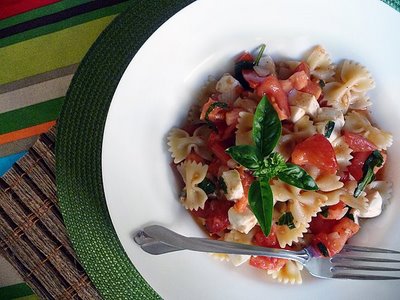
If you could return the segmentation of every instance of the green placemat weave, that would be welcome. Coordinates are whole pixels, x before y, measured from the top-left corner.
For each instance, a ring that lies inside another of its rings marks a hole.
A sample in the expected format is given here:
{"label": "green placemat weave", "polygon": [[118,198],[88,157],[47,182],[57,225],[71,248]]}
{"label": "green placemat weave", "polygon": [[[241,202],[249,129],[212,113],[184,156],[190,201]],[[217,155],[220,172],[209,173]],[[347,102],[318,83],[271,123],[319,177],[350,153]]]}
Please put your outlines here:
{"label": "green placemat weave", "polygon": [[102,138],[108,109],[119,80],[134,55],[154,31],[178,11],[193,1],[183,0],[135,1],[129,9],[118,17],[101,35],[90,50],[80,66],[72,82],[60,117],[56,150],[57,164],[57,178],[58,194],[65,223],[72,241],[73,246],[92,281],[105,299],[155,299],[159,297],[143,279],[131,263],[124,251],[116,235],[107,210],[102,184],[101,161]]}
{"label": "green placemat weave", "polygon": [[[155,299],[160,298],[138,273],[126,255],[115,233],[106,206],[102,183],[101,162],[102,139],[108,109],[114,92],[122,75],[132,58],[149,36],[170,17],[193,1],[189,0],[164,0],[160,1],[135,1],[130,9],[121,15],[102,33],[81,64],[73,80],[60,118],[56,148],[58,193],[65,222],[74,247],[86,271],[97,288],[105,299]],[[387,4],[400,11],[400,0],[383,0]]]}

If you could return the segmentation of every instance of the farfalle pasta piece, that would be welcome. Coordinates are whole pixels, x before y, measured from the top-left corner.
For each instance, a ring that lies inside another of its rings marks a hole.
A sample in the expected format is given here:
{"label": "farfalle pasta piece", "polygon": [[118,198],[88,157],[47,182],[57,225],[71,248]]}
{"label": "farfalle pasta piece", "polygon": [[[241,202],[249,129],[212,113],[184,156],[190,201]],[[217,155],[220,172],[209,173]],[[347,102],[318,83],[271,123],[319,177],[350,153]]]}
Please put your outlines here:
{"label": "farfalle pasta piece", "polygon": [[344,129],[351,132],[357,133],[362,135],[376,145],[380,149],[385,150],[392,145],[393,141],[393,136],[389,133],[385,131],[379,129],[371,125],[371,124],[367,117],[356,111],[352,111],[347,114],[345,118],[345,122]]}
{"label": "farfalle pasta piece", "polygon": [[287,245],[291,246],[294,242],[298,242],[299,239],[303,237],[304,233],[306,233],[309,226],[309,224],[299,224],[299,226],[291,230],[288,226],[284,225],[276,225],[276,231],[275,233],[278,241],[281,248],[283,248]]}
{"label": "farfalle pasta piece", "polygon": [[340,82],[332,82],[327,84],[324,88],[324,98],[330,106],[337,108],[345,112],[347,111],[351,103],[352,99],[352,93],[364,93],[371,89],[375,86],[374,80],[368,70],[363,66],[353,61],[345,60],[343,63],[339,72]]}
{"label": "farfalle pasta piece", "polygon": [[211,160],[212,157],[210,152],[207,147],[206,142],[207,136],[210,132],[210,129],[205,125],[198,127],[194,132],[192,137],[184,130],[177,128],[173,128],[170,132],[168,138],[168,144],[171,155],[174,159],[174,163],[179,163],[185,159],[190,153],[192,149],[199,155],[207,160]]}
{"label": "farfalle pasta piece", "polygon": [[340,196],[340,200],[352,208],[357,209],[362,213],[363,213],[367,212],[368,208],[368,199],[365,197],[366,195],[365,191],[361,193],[361,195],[357,198],[353,196],[354,191],[357,185],[357,181],[350,181],[346,182],[343,189],[342,190],[343,192]]}
{"label": "farfalle pasta piece", "polygon": [[342,171],[346,169],[351,164],[350,160],[353,158],[351,154],[352,150],[349,146],[345,141],[343,137],[339,137],[332,142],[333,149],[334,149],[339,170]]}
{"label": "farfalle pasta piece", "polygon": [[278,270],[269,270],[268,269],[267,274],[272,276],[272,278],[282,283],[301,284],[302,282],[301,270],[303,269],[303,265],[295,261],[288,260],[282,268]]}
{"label": "farfalle pasta piece", "polygon": [[235,140],[236,145],[254,145],[254,142],[252,137],[252,133],[254,114],[247,112],[240,112],[239,115]]}
{"label": "farfalle pasta piece", "polygon": [[183,205],[186,209],[193,210],[197,210],[200,208],[204,209],[204,205],[207,199],[207,194],[200,188],[197,185],[203,181],[206,176],[208,168],[208,165],[204,165],[201,163],[197,163],[194,161],[185,161],[176,167],[177,168],[182,177],[185,184],[185,189],[186,195],[180,198]]}
{"label": "farfalle pasta piece", "polygon": [[333,77],[335,73],[335,68],[332,62],[328,53],[322,46],[318,45],[312,50],[311,54],[307,57],[306,61],[310,68],[310,73],[315,77],[323,80],[326,82],[332,81]]}
{"label": "farfalle pasta piece", "polygon": [[372,102],[371,102],[369,97],[364,93],[357,93],[355,92],[351,94],[351,96],[349,100],[349,108],[351,109],[360,110],[364,110],[368,108],[368,107],[372,105]]}

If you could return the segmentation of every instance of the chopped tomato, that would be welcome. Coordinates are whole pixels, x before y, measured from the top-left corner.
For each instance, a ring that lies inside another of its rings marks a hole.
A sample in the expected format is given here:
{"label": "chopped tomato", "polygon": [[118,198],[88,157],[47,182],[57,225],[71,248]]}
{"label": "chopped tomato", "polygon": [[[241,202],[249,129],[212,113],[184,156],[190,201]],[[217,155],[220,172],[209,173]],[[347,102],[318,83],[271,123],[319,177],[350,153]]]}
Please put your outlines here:
{"label": "chopped tomato", "polygon": [[275,224],[273,224],[271,228],[271,230],[268,236],[265,236],[260,227],[258,225],[257,227],[257,231],[254,236],[253,241],[256,245],[264,247],[275,248],[279,248],[279,243],[276,236],[275,229]]}
{"label": "chopped tomato", "polygon": [[373,151],[377,149],[377,148],[373,143],[361,135],[354,133],[346,131],[344,131],[343,135],[345,141],[354,152],[356,152]]}
{"label": "chopped tomato", "polygon": [[[217,106],[208,114],[208,120],[212,121],[213,122],[220,121],[225,119],[225,115],[226,111],[222,108]],[[209,97],[209,100],[203,105],[200,117],[201,120],[205,120],[206,118],[207,113],[209,109],[212,104],[218,102]]]}
{"label": "chopped tomato", "polygon": [[365,152],[353,152],[352,155],[353,157],[351,161],[351,165],[347,167],[348,170],[355,180],[358,181],[362,178],[363,174],[363,167],[365,162],[368,157],[372,152],[373,151],[367,151]]}
{"label": "chopped tomato", "polygon": [[210,149],[213,153],[223,164],[227,165],[229,160],[231,160],[231,158],[225,151],[225,147],[224,147],[219,143],[217,142],[211,145],[210,144]]}
{"label": "chopped tomato", "polygon": [[254,70],[249,70],[245,69],[241,71],[244,78],[249,84],[250,87],[254,89],[255,88],[256,88],[264,81],[266,77],[259,76]]}
{"label": "chopped tomato", "polygon": [[233,204],[232,202],[225,199],[214,199],[210,200],[207,200],[205,204],[204,209],[199,208],[197,211],[193,210],[191,212],[193,216],[206,219],[206,228],[210,234],[215,234],[219,233],[224,230],[229,226],[228,211]]}
{"label": "chopped tomato", "polygon": [[301,165],[311,164],[317,167],[321,170],[326,171],[333,174],[336,173],[338,166],[334,149],[328,139],[321,134],[315,134],[296,145],[293,152],[291,157],[294,164]]}
{"label": "chopped tomato", "polygon": [[256,89],[256,94],[261,97],[264,95],[268,96],[269,100],[277,112],[280,120],[288,119],[290,116],[290,110],[288,102],[287,95],[283,89],[277,77],[273,75],[268,75],[265,79]]}
{"label": "chopped tomato", "polygon": [[313,82],[313,81],[309,79],[307,82],[306,86],[304,88],[300,89],[300,91],[306,93],[314,95],[317,100],[319,99],[322,93],[322,90],[319,84],[320,83]]}
{"label": "chopped tomato", "polygon": [[325,247],[330,257],[340,252],[343,248],[348,239],[358,232],[360,226],[350,219],[344,216],[338,223],[333,226],[331,233],[321,232],[315,235],[313,239],[312,244],[323,256],[324,254],[323,248]]}
{"label": "chopped tomato", "polygon": [[209,164],[208,169],[208,173],[209,173],[213,176],[217,178],[220,174],[219,175],[219,170],[221,166],[221,163],[219,159],[217,158],[216,158]]}
{"label": "chopped tomato", "polygon": [[203,163],[203,164],[205,163],[205,159],[204,159],[196,153],[194,151],[190,151],[192,152],[186,157],[186,160],[195,161],[197,163]]}
{"label": "chopped tomato", "polygon": [[344,202],[340,201],[340,202],[335,205],[334,205],[327,207],[327,215],[325,218],[321,213],[321,217],[325,219],[330,219],[337,220],[343,217],[343,212],[346,207],[346,205]]}
{"label": "chopped tomato", "polygon": [[244,52],[238,57],[236,61],[247,61],[251,62],[255,60],[254,59],[253,56],[248,52],[246,51]]}
{"label": "chopped tomato", "polygon": [[323,218],[319,213],[317,216],[312,218],[309,229],[311,233],[316,234],[323,232],[324,233],[328,233],[332,232],[333,228],[338,222],[338,220],[331,220]]}
{"label": "chopped tomato", "polygon": [[268,257],[264,256],[252,256],[250,259],[250,265],[257,268],[265,270],[279,270],[286,264],[287,260],[285,259]]}
{"label": "chopped tomato", "polygon": [[309,77],[310,75],[310,69],[309,65],[305,62],[302,62],[295,68],[294,73],[302,71],[304,71],[307,76]]}
{"label": "chopped tomato", "polygon": [[243,197],[236,201],[234,205],[234,209],[239,212],[244,212],[247,207],[248,203],[248,192],[252,182],[254,181],[254,177],[247,172],[242,168],[241,168],[239,169],[238,169],[244,191]]}

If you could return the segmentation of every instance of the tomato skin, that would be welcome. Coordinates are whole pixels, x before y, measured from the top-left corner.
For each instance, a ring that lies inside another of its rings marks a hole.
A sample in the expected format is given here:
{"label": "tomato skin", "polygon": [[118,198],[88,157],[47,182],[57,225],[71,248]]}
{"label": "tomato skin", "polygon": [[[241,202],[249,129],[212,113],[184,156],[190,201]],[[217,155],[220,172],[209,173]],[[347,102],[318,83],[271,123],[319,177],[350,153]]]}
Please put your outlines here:
{"label": "tomato skin", "polygon": [[329,206],[327,209],[327,217],[325,217],[321,215],[322,218],[327,219],[336,220],[342,217],[343,217],[343,210],[345,209],[346,205],[344,202],[341,201],[335,205]]}
{"label": "tomato skin", "polygon": [[362,178],[363,174],[363,167],[365,162],[368,157],[372,152],[373,151],[369,151],[365,152],[353,152],[352,154],[353,158],[351,161],[351,165],[347,167],[349,173],[353,176],[356,181],[358,181]]}
{"label": "tomato skin", "polygon": [[280,248],[279,243],[277,239],[275,232],[276,228],[274,223],[271,228],[271,230],[268,236],[265,236],[260,227],[258,225],[257,229],[258,229],[253,238],[253,241],[256,245],[264,247],[273,248]]}
{"label": "tomato skin", "polygon": [[299,165],[311,164],[317,167],[321,170],[327,171],[332,174],[335,174],[338,168],[335,152],[331,144],[328,139],[321,134],[315,134],[296,145],[292,154],[291,158],[293,163]]}
{"label": "tomato skin", "polygon": [[319,252],[323,255],[318,246],[319,243],[322,243],[326,248],[330,257],[340,252],[343,248],[348,239],[358,232],[360,226],[350,219],[345,217],[340,220],[332,227],[331,232],[320,232],[313,237],[312,243],[313,247]]}
{"label": "tomato skin", "polygon": [[314,95],[317,100],[320,99],[321,93],[322,95],[322,90],[319,84],[314,82],[309,79],[306,86],[300,90],[302,92]]}
{"label": "tomato skin", "polygon": [[227,165],[231,158],[225,151],[225,147],[223,147],[221,143],[216,142],[216,143],[213,144],[209,146],[214,155],[224,164]]}
{"label": "tomato skin", "polygon": [[333,228],[339,221],[337,220],[332,220],[323,218],[319,213],[317,216],[312,218],[309,229],[311,233],[315,234],[324,233],[328,233],[332,232]]}
{"label": "tomato skin", "polygon": [[254,61],[254,57],[248,52],[246,51],[242,53],[236,60],[238,62],[243,61],[247,61],[252,62]]}
{"label": "tomato skin", "polygon": [[280,120],[288,119],[290,116],[290,110],[287,95],[283,89],[277,77],[273,75],[270,75],[264,78],[266,79],[256,88],[256,94],[261,97],[267,95],[271,103],[277,112]]}
{"label": "tomato skin", "polygon": [[344,131],[343,135],[345,141],[354,152],[358,152],[373,151],[377,149],[376,145],[375,145],[370,141],[361,135],[354,133],[346,131]]}
{"label": "tomato skin", "polygon": [[268,257],[264,256],[252,256],[250,259],[250,265],[257,268],[265,270],[279,270],[286,264],[287,260],[285,259]]}
{"label": "tomato skin", "polygon": [[302,71],[304,71],[307,76],[309,77],[310,75],[310,68],[308,64],[305,62],[303,61],[295,68],[294,73]]}
{"label": "tomato skin", "polygon": [[[208,120],[212,121],[213,122],[225,120],[225,114],[226,112],[223,108],[219,107],[215,107],[208,115]],[[210,99],[203,105],[200,117],[201,120],[205,120],[206,116],[208,110],[212,104],[218,102],[218,101],[212,99],[212,98],[208,98]]]}
{"label": "tomato skin", "polygon": [[228,212],[229,208],[233,206],[233,202],[225,199],[213,199],[211,200],[207,200],[205,204],[204,209],[198,209],[197,211],[193,210],[191,212],[193,216],[206,219],[205,222],[205,226],[207,230],[210,234],[216,234],[221,232],[226,229],[229,225]]}

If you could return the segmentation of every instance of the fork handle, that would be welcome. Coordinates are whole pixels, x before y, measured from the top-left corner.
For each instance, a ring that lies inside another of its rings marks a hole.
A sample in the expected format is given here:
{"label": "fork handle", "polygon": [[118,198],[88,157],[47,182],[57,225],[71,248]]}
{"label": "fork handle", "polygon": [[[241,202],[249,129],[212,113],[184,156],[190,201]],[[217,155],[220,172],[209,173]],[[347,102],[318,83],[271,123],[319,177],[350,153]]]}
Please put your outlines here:
{"label": "fork handle", "polygon": [[136,235],[136,238],[144,233],[146,237],[140,243],[139,239],[135,238],[135,242],[139,243],[144,251],[151,245],[152,251],[146,251],[153,254],[161,254],[173,251],[184,250],[189,250],[201,252],[221,253],[232,254],[247,255],[264,256],[295,260],[304,265],[312,256],[307,248],[299,251],[292,251],[280,249],[276,249],[224,241],[212,240],[203,238],[187,237],[183,236],[164,227],[157,225],[152,225],[145,228]]}

